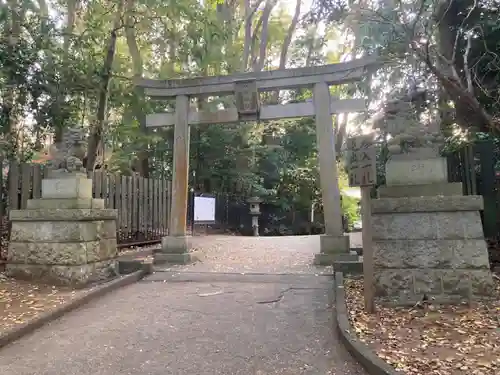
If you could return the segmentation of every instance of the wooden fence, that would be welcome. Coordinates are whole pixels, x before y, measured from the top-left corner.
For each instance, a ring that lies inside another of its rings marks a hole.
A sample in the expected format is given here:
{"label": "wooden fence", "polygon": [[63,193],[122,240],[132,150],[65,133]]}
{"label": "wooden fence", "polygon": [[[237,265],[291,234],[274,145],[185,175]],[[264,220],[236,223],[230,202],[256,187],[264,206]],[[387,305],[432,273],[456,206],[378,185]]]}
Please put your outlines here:
{"label": "wooden fence", "polygon": [[[92,175],[93,183],[93,197],[104,199],[106,208],[113,208],[118,210],[117,226],[118,230],[118,241],[121,246],[133,245],[135,243],[145,243],[159,240],[168,233],[168,228],[170,208],[170,198],[171,184],[169,180],[155,179],[149,179],[136,176],[122,176],[110,174],[103,172],[96,172]],[[44,169],[43,165],[11,163],[7,169],[0,159],[2,170],[0,174],[0,234],[3,240],[0,246],[5,253],[6,237],[8,240],[8,213],[10,209],[26,209],[28,199],[41,198],[41,182],[44,176]]]}

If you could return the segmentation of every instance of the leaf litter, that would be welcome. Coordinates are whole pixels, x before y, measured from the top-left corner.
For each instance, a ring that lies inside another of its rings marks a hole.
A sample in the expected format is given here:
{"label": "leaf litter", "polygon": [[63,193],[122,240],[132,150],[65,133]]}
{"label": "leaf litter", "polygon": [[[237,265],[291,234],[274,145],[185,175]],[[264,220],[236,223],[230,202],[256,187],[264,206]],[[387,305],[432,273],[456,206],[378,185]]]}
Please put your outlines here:
{"label": "leaf litter", "polygon": [[79,290],[75,290],[68,288],[63,288],[47,285],[38,284],[7,278],[4,274],[0,273],[0,335],[5,332],[27,322],[32,319],[71,300],[85,292],[85,289]]}
{"label": "leaf litter", "polygon": [[441,305],[427,304],[423,306],[405,307],[389,307],[377,305],[375,314],[369,315],[364,312],[363,280],[346,279],[345,284],[347,307],[350,321],[359,339],[365,343],[382,359],[404,374],[411,375],[500,375],[500,283],[496,280],[497,284],[495,298],[482,301],[474,301],[470,304],[454,305]]}

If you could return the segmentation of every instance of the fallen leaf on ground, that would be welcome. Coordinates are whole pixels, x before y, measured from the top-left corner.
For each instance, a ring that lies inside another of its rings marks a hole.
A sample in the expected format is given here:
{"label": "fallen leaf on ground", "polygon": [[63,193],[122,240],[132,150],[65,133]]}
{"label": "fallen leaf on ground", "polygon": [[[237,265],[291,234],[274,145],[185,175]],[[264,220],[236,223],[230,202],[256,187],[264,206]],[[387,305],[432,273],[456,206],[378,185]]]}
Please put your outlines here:
{"label": "fallen leaf on ground", "polygon": [[471,305],[429,305],[424,309],[409,307],[388,307],[377,305],[375,314],[369,315],[364,312],[363,280],[346,279],[345,283],[346,297],[349,319],[358,337],[369,345],[379,357],[407,375],[496,375],[500,374],[500,322],[499,318],[500,304],[500,283],[497,282],[495,298],[475,302]]}
{"label": "fallen leaf on ground", "polygon": [[58,288],[48,285],[39,285],[24,281],[17,280],[6,277],[0,273],[0,289],[0,334],[18,325],[23,324],[44,312],[59,306],[85,292],[85,289],[76,291],[68,288]]}

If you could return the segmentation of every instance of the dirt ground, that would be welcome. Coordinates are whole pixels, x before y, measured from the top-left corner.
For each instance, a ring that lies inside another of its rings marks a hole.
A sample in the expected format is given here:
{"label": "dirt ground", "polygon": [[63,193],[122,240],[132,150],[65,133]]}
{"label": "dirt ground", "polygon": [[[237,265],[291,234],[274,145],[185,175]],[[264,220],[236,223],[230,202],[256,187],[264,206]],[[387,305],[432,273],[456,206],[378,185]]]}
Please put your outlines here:
{"label": "dirt ground", "polygon": [[53,286],[41,285],[6,278],[3,274],[0,274],[0,334],[35,317],[58,306],[67,302],[81,293],[86,292],[83,290],[77,291],[65,288],[57,288]]}
{"label": "dirt ground", "polygon": [[[75,290],[70,288],[59,287],[48,285],[38,284],[7,278],[0,270],[0,335],[5,332],[41,314],[70,301],[91,289],[87,288]],[[128,249],[120,254],[121,255],[148,262],[152,262],[152,256],[146,252],[150,247]]]}
{"label": "dirt ground", "polygon": [[346,279],[346,298],[351,323],[360,339],[372,347],[379,357],[408,375],[496,375],[500,374],[500,284],[497,277],[496,299],[457,306],[448,306],[426,305],[402,308],[392,308],[377,306],[375,315],[366,315],[363,310],[363,287],[362,280]]}

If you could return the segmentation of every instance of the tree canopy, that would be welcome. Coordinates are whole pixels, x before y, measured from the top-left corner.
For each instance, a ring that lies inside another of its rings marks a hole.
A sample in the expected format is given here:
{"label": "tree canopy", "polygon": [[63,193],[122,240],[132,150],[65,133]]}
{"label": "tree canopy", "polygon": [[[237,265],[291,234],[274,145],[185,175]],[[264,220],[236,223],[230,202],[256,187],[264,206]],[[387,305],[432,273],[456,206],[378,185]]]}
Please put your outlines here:
{"label": "tree canopy", "polygon": [[[363,96],[368,98],[371,111],[380,110],[387,98],[425,92],[424,100],[428,117],[439,117],[444,131],[451,133],[454,127],[469,131],[495,132],[499,129],[500,27],[498,4],[490,0],[421,0],[415,1],[313,0],[311,7],[302,0],[211,0],[205,1],[109,0],[0,0],[0,140],[2,156],[24,160],[41,159],[51,143],[60,139],[64,128],[77,124],[88,129],[88,170],[104,166],[110,170],[125,174],[138,173],[144,176],[171,175],[172,129],[145,130],[144,123],[145,114],[172,108],[170,103],[148,100],[133,84],[134,78],[142,77],[163,79],[226,74],[333,63],[376,52],[385,60],[384,66],[360,83],[333,87],[332,94],[345,98]],[[191,129],[191,164],[190,185],[197,190],[260,194],[284,207],[310,207],[311,202],[319,201],[319,181],[314,120],[305,118],[261,123],[244,123],[232,126],[224,125],[196,126]],[[369,112],[355,117],[335,116],[336,148],[340,150],[353,124],[366,124]],[[290,90],[261,95],[265,103],[306,100],[312,96],[309,90]],[[231,98],[220,98],[210,102],[202,100],[192,105],[231,107]],[[341,184],[347,185],[344,173]]]}

